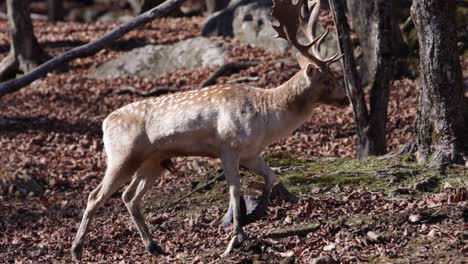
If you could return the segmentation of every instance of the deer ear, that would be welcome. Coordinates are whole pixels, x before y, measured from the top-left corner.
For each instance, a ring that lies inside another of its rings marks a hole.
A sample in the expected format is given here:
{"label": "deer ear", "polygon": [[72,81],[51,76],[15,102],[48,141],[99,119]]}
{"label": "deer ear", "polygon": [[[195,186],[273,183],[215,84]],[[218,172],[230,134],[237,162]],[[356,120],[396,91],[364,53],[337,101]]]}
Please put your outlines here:
{"label": "deer ear", "polygon": [[311,64],[310,60],[309,60],[303,55],[302,55],[299,51],[296,55],[298,63],[299,63],[301,69],[305,69],[307,66]]}
{"label": "deer ear", "polygon": [[313,64],[309,63],[305,68],[305,72],[308,77],[311,78],[313,74],[313,71],[316,70],[316,69]]}

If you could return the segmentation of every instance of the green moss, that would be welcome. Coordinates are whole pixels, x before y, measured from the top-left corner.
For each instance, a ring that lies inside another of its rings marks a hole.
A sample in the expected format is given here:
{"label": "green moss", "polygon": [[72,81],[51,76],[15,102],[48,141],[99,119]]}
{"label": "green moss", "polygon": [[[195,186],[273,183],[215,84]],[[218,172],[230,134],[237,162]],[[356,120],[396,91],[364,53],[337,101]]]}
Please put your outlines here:
{"label": "green moss", "polygon": [[[414,184],[432,177],[436,179],[435,183],[428,188],[424,188],[419,191],[412,191],[410,196],[419,196],[429,192],[441,191],[446,181],[454,187],[468,186],[468,172],[465,167],[456,165],[447,167],[444,174],[437,168],[432,168],[416,163],[413,156],[408,155],[390,159],[381,159],[374,157],[363,160],[348,158],[332,158],[298,157],[283,153],[265,157],[270,166],[276,171],[280,179],[291,192],[299,196],[306,197],[321,195],[312,193],[312,189],[320,187],[322,191],[338,185],[342,187],[350,186],[357,189],[365,189],[371,191],[380,191],[389,196],[397,188],[404,188],[413,189]],[[225,181],[215,182],[209,189],[192,194],[189,198],[185,199],[178,204],[178,217],[183,218],[195,214],[202,214],[207,215],[206,210],[226,208],[228,203],[228,193]],[[185,191],[176,190],[170,195],[159,193],[155,187],[144,205],[148,208],[157,209],[168,205],[177,199],[188,194],[190,189],[188,185]],[[263,178],[247,173],[242,177],[243,193],[257,195],[263,187]],[[218,167],[202,164],[206,172],[200,179],[197,186],[201,186],[219,174]]]}
{"label": "green moss", "polygon": [[271,167],[275,167],[288,166],[301,164],[304,162],[288,153],[277,153],[266,157],[266,160]]}
{"label": "green moss", "polygon": [[291,189],[300,193],[306,193],[312,186],[325,187],[332,187],[336,185],[351,186],[358,188],[363,188],[384,191],[389,189],[386,186],[393,174],[397,175],[405,175],[405,178],[414,178],[411,171],[417,170],[421,170],[423,166],[416,164],[411,156],[403,156],[392,159],[380,159],[373,157],[363,160],[348,158],[335,159],[333,158],[311,158],[299,160],[296,158],[288,156],[283,160],[281,160],[282,155],[277,155],[267,159],[272,164],[286,166],[285,164],[292,164],[291,169],[280,172],[280,179]]}

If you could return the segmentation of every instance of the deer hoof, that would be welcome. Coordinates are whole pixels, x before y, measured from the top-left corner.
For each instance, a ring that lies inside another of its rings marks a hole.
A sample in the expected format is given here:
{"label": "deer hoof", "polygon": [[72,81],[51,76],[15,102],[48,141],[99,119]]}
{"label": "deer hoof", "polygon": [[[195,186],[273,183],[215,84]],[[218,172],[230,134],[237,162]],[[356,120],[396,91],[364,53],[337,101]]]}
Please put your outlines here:
{"label": "deer hoof", "polygon": [[81,259],[82,249],[82,244],[75,244],[75,242],[72,246],[70,251],[71,251],[72,258],[74,262],[79,263]]}
{"label": "deer hoof", "polygon": [[167,253],[160,247],[155,243],[153,241],[146,246],[146,248],[151,254],[155,256],[162,255],[167,255]]}
{"label": "deer hoof", "polygon": [[237,234],[233,236],[224,252],[221,256],[221,258],[225,258],[226,257],[231,253],[233,249],[237,247],[242,243],[248,239],[248,236],[242,231]]}

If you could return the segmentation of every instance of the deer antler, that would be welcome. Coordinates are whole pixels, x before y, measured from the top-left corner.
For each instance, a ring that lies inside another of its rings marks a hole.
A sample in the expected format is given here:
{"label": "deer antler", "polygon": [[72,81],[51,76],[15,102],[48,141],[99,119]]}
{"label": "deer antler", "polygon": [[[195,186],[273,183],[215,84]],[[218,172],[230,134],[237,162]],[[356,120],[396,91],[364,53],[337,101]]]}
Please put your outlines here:
{"label": "deer antler", "polygon": [[[320,8],[320,0],[274,0],[273,3],[272,16],[279,22],[272,25],[278,34],[276,37],[284,38],[300,51],[300,55],[306,58],[321,68],[325,67],[339,60],[343,56],[338,53],[326,59],[322,59],[319,53],[319,49],[322,42],[330,32],[327,30],[317,38],[316,33],[318,19]],[[297,34],[299,30],[303,32],[309,42],[307,45],[300,44],[297,38]]]}

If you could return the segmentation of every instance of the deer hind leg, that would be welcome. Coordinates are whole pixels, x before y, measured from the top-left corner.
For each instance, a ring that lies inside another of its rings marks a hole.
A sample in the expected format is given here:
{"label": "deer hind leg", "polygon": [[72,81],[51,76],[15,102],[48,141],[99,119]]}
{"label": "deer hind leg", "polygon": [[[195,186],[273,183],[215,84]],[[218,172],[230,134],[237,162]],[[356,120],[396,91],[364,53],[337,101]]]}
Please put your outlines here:
{"label": "deer hind leg", "polygon": [[154,184],[155,180],[164,170],[159,161],[155,161],[150,159],[143,164],[137,172],[134,178],[122,195],[122,199],[126,206],[137,228],[147,250],[153,255],[164,254],[164,252],[153,240],[140,209],[140,204],[142,199],[145,194]]}
{"label": "deer hind leg", "polygon": [[88,196],[88,202],[85,211],[84,211],[81,223],[71,249],[72,257],[74,261],[79,261],[81,257],[83,243],[90,223],[98,208],[103,205],[106,200],[131,178],[131,175],[135,172],[139,165],[135,160],[125,159],[120,162],[113,160],[109,163],[102,181]]}
{"label": "deer hind leg", "polygon": [[234,222],[233,236],[228,245],[225,251],[221,256],[224,257],[230,254],[233,248],[247,239],[242,227],[240,219],[240,189],[239,166],[239,154],[232,151],[228,151],[222,154],[221,158],[225,176],[229,187],[230,199],[230,204],[232,205],[233,213],[233,224]]}

